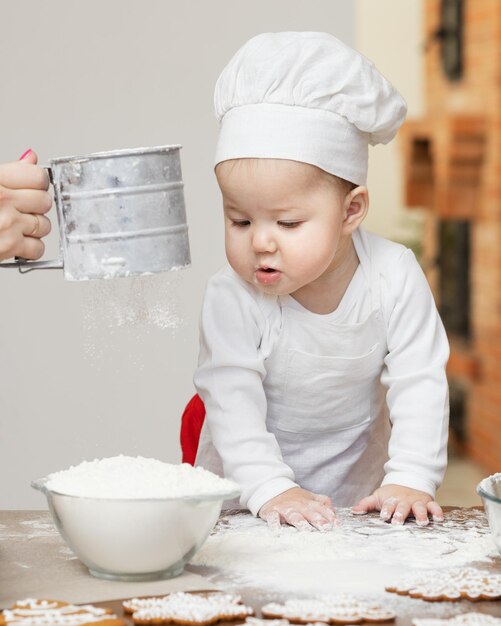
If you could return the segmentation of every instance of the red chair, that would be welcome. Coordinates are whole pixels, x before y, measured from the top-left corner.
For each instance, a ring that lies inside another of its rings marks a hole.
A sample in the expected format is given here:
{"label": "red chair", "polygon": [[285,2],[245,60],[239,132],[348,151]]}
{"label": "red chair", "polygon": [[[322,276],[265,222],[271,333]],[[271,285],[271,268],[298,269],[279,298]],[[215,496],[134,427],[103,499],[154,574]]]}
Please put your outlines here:
{"label": "red chair", "polygon": [[206,413],[204,404],[201,398],[196,393],[192,398],[187,405],[183,413],[181,424],[180,439],[182,454],[182,462],[194,465],[199,443],[200,435],[205,418]]}

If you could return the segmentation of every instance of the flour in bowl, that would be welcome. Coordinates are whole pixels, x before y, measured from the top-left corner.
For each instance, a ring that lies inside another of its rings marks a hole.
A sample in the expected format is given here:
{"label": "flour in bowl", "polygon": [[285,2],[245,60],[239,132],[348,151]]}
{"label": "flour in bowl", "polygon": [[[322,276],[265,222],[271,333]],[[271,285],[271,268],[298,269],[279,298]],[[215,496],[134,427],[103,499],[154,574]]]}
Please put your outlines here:
{"label": "flour in bowl", "polygon": [[188,464],[168,464],[152,458],[134,457],[120,455],[114,457],[85,461],[68,469],[50,474],[47,478],[46,486],[49,490],[66,495],[96,498],[123,499],[136,499],[208,496],[222,494],[235,494],[238,490],[238,484],[222,478],[200,467],[194,467]]}

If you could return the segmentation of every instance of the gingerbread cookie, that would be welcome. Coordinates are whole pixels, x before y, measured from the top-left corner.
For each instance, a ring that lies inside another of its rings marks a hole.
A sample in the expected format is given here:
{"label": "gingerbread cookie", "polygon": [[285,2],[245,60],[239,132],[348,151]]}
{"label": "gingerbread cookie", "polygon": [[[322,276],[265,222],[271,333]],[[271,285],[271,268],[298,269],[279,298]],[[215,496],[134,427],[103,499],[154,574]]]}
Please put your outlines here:
{"label": "gingerbread cookie", "polygon": [[97,626],[125,626],[124,622],[115,616],[110,610],[89,605],[78,606],[55,600],[41,600],[29,598],[18,602],[9,609],[6,609],[0,613],[0,626],[16,625],[23,626],[83,626],[88,625]]}
{"label": "gingerbread cookie", "polygon": [[429,571],[425,573],[408,577],[392,585],[386,587],[387,591],[429,601],[456,601],[464,598],[471,601],[494,600],[501,598],[501,575],[471,568],[464,569],[442,570]]}
{"label": "gingerbread cookie", "polygon": [[244,623],[250,626],[289,626],[290,622],[286,619],[264,619],[253,617],[248,617]]}
{"label": "gingerbread cookie", "polygon": [[[166,605],[170,603],[189,602],[199,602],[215,604],[227,604],[225,603],[240,604],[242,601],[241,596],[214,591],[215,592],[207,592],[202,595],[195,594],[191,594],[183,592],[172,593],[164,596],[143,598],[133,598],[123,602],[123,607],[126,613],[132,614],[136,611],[147,608],[152,608]],[[192,600],[193,596],[197,599]]]}
{"label": "gingerbread cookie", "polygon": [[215,592],[205,595],[201,595],[178,592],[163,597],[139,599],[133,599],[123,603],[125,611],[132,614],[132,618],[135,624],[153,624],[157,625],[174,623],[186,626],[208,626],[220,621],[242,620],[253,614],[252,609],[242,604],[240,596]]}
{"label": "gingerbread cookie", "polygon": [[380,606],[345,595],[319,597],[318,599],[288,600],[283,604],[271,603],[262,607],[262,617],[277,618],[284,618],[296,623],[307,624],[313,622],[353,624],[364,622],[382,622],[395,619],[395,613]]}
{"label": "gingerbread cookie", "polygon": [[[291,622],[286,619],[263,619],[252,617],[248,617],[245,622],[245,624],[249,624],[251,626],[291,626]],[[307,624],[304,626],[326,626],[325,622],[316,622]]]}
{"label": "gingerbread cookie", "polygon": [[487,614],[472,612],[445,619],[423,618],[417,618],[413,620],[413,625],[416,626],[501,626],[501,619]]}

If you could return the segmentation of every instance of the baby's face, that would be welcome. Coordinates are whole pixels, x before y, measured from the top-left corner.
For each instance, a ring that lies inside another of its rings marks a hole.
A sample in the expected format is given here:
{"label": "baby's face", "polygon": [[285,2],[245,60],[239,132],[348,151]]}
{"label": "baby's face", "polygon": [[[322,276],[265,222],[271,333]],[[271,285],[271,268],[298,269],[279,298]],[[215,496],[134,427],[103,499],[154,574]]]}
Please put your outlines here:
{"label": "baby's face", "polygon": [[231,266],[243,279],[269,294],[278,295],[290,294],[319,278],[333,266],[335,256],[342,236],[345,212],[346,196],[334,180],[314,166],[289,160],[271,159],[239,159],[220,163],[215,170],[222,193],[224,210],[226,255]]}

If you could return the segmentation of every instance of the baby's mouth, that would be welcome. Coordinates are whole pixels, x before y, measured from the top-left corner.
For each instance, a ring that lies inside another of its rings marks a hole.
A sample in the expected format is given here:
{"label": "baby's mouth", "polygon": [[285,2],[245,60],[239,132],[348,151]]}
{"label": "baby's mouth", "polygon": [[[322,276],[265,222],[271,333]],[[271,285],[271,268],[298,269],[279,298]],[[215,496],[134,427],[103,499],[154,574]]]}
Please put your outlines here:
{"label": "baby's mouth", "polygon": [[257,280],[262,284],[270,284],[275,282],[280,279],[281,273],[279,270],[266,266],[261,266],[255,272]]}

